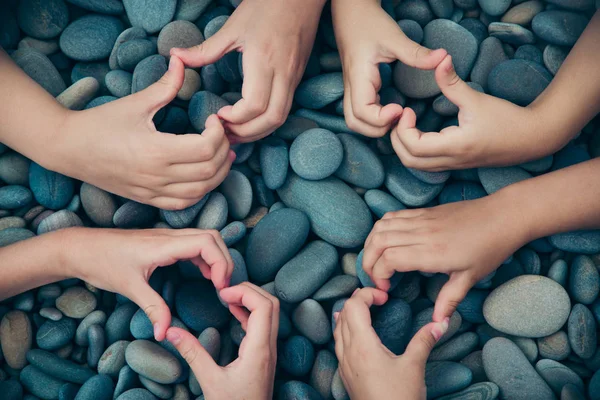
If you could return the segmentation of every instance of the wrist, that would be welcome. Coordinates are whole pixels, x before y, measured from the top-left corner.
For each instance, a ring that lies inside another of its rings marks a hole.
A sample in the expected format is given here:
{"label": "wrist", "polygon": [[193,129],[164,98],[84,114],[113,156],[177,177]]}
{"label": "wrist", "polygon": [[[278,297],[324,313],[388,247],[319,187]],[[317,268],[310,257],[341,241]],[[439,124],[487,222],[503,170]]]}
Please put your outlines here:
{"label": "wrist", "polygon": [[[578,133],[573,131],[572,124],[565,124],[564,114],[557,113],[550,103],[550,97],[543,94],[525,108],[529,116],[530,126],[534,126],[534,132],[537,132],[537,141],[540,151],[537,157],[541,158],[555,153],[561,149]],[[532,131],[526,134],[531,135]]]}
{"label": "wrist", "polygon": [[86,228],[68,228],[53,232],[50,234],[55,236],[53,242],[53,260],[56,260],[56,270],[63,279],[76,278],[85,280],[80,269],[80,264],[77,259],[76,254],[80,249],[75,240],[85,234]]}
{"label": "wrist", "polygon": [[50,127],[49,133],[44,137],[44,141],[37,146],[40,150],[38,157],[34,158],[37,163],[46,169],[64,174],[67,168],[66,164],[68,160],[65,153],[66,148],[74,126],[73,120],[76,119],[78,112],[61,107],[61,111],[57,113],[56,118]]}

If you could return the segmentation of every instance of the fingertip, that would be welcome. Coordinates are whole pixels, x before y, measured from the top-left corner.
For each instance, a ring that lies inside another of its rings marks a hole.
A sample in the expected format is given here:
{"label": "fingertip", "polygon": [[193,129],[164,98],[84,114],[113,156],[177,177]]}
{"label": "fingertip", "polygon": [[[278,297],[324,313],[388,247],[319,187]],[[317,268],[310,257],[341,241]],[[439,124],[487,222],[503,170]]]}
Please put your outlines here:
{"label": "fingertip", "polygon": [[233,107],[233,105],[227,105],[218,110],[217,115],[221,118],[225,120],[227,120],[230,118]]}
{"label": "fingertip", "polygon": [[180,334],[176,330],[176,328],[170,328],[166,333],[166,339],[175,346],[176,346],[181,342],[181,338]]}
{"label": "fingertip", "polygon": [[228,155],[228,159],[229,163],[233,163],[235,160],[237,156],[235,152],[234,151],[230,149]]}
{"label": "fingertip", "polygon": [[[381,292],[387,293],[389,290],[391,286],[389,280],[382,279],[378,279],[375,281],[377,289],[376,293]],[[377,299],[378,299],[378,297],[374,297]]]}
{"label": "fingertip", "polygon": [[404,130],[416,128],[416,115],[414,111],[409,107],[405,107],[399,121],[398,129],[398,133],[400,133]]}
{"label": "fingertip", "polygon": [[431,333],[433,336],[436,342],[437,343],[444,334],[448,331],[449,323],[449,318],[447,317],[440,322],[434,322],[432,327],[431,329]]}
{"label": "fingertip", "polygon": [[404,109],[401,105],[395,103],[391,103],[384,106],[381,111],[381,116],[386,123],[388,124],[392,123],[400,118],[402,114]]}
{"label": "fingertip", "polygon": [[160,322],[159,324],[158,322],[153,324],[153,331],[155,339],[155,340],[159,342],[165,339],[166,332],[166,328],[161,327]]}

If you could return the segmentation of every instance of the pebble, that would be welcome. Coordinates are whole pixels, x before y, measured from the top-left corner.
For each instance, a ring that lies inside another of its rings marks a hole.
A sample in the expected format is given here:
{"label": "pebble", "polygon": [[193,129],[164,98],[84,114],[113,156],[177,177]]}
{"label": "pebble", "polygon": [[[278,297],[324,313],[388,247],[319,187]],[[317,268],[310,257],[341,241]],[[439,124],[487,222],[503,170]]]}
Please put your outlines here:
{"label": "pebble", "polygon": [[562,64],[568,55],[568,51],[563,48],[556,46],[552,45],[548,45],[544,48],[543,55],[543,62],[545,67],[555,76]]}
{"label": "pebble", "polygon": [[423,206],[431,201],[440,193],[444,186],[443,184],[436,184],[434,185],[426,183],[421,180],[416,178],[408,169],[404,167],[396,156],[385,156],[383,161],[386,171],[386,175],[384,183],[386,187],[399,201],[407,206],[416,207]]}
{"label": "pebble", "polygon": [[32,344],[32,326],[27,314],[21,311],[10,311],[4,315],[0,323],[0,349],[6,363],[10,368],[17,369],[22,369],[27,364],[26,355],[30,349]]}
{"label": "pebble", "polygon": [[568,336],[572,351],[578,356],[584,359],[588,359],[592,357],[596,351],[597,345],[597,335],[596,322],[590,310],[585,305],[579,304],[575,304],[568,319]]}
{"label": "pebble", "polygon": [[387,303],[383,305],[373,317],[373,328],[379,337],[382,343],[392,352],[398,355],[403,353],[406,345],[410,339],[412,313],[409,305],[404,300],[398,299],[390,299]]}
{"label": "pebble", "polygon": [[83,223],[77,214],[67,210],[60,210],[50,215],[41,221],[38,227],[37,232],[38,235],[62,229],[73,227],[78,227],[83,226]]}
{"label": "pebble", "polygon": [[32,202],[32,195],[31,191],[27,188],[23,186],[17,185],[7,185],[9,186],[0,187],[0,208],[6,209],[8,210],[20,208]]}
{"label": "pebble", "polygon": [[535,36],[531,31],[517,24],[500,22],[491,22],[488,27],[488,31],[490,36],[498,38],[504,43],[518,46],[526,44],[531,44],[535,43]]}
{"label": "pebble", "polygon": [[537,341],[540,357],[553,360],[560,361],[565,360],[571,353],[571,348],[567,334],[562,330],[543,338],[539,338]]}
{"label": "pebble", "polygon": [[68,23],[69,19],[69,10],[63,0],[21,0],[18,5],[17,16],[19,27],[27,34],[38,39],[50,39],[56,37],[64,30]]}
{"label": "pebble", "polygon": [[492,194],[501,189],[512,184],[531,178],[531,174],[524,170],[518,167],[504,167],[500,168],[478,168],[478,175],[482,185],[488,194]]}
{"label": "pebble", "polygon": [[352,132],[345,122],[344,118],[339,116],[335,116],[317,111],[312,110],[303,108],[296,111],[295,116],[301,117],[309,119],[317,123],[318,127],[329,130],[333,132],[346,133]]}
{"label": "pebble", "polygon": [[482,351],[478,350],[470,354],[466,357],[461,360],[460,363],[468,367],[472,371],[473,377],[472,383],[484,382],[488,380],[483,367],[482,355]]}
{"label": "pebble", "polygon": [[396,17],[399,19],[408,19],[413,20],[417,22],[422,26],[426,25],[435,17],[430,7],[428,2],[424,0],[407,0],[400,3],[395,9]]}
{"label": "pebble", "polygon": [[478,19],[474,18],[465,18],[460,21],[459,25],[466,29],[476,38],[478,45],[480,45],[488,36],[488,29],[486,25]]}
{"label": "pebble", "polygon": [[[434,307],[428,307],[417,313],[413,312],[415,315],[413,319],[412,333],[411,336],[414,336],[418,330],[430,322],[432,322]],[[440,346],[452,338],[458,331],[462,323],[462,318],[460,314],[455,311],[452,315],[449,322],[449,326],[447,332],[437,342],[436,346]],[[427,305],[431,304],[429,301]]]}
{"label": "pebble", "polygon": [[285,123],[275,131],[274,135],[278,137],[287,141],[292,141],[299,135],[307,130],[317,128],[318,126],[315,122],[309,119],[293,115],[289,115]]}
{"label": "pebble", "polygon": [[[190,121],[194,128],[199,132],[205,131],[205,121],[210,115],[215,114],[223,107],[229,104],[219,96],[208,91],[199,91],[194,94],[191,99],[189,105],[189,110],[188,110]],[[205,89],[210,90],[204,84]]]}
{"label": "pebble", "polygon": [[193,94],[200,90],[201,86],[201,81],[200,74],[193,69],[186,68],[184,74],[184,80],[183,84],[181,88],[177,94],[177,98],[184,101],[188,101],[192,98]]}
{"label": "pebble", "polygon": [[374,189],[382,185],[385,177],[385,173],[383,165],[376,153],[368,147],[366,143],[359,139],[354,135],[341,133],[336,135],[343,147],[343,157],[340,165],[335,172],[335,176],[353,185],[367,189]]}
{"label": "pebble", "polygon": [[537,362],[535,366],[536,370],[548,384],[556,394],[560,395],[562,388],[568,384],[572,384],[582,391],[584,390],[584,385],[582,380],[573,370],[554,360],[543,359]]}
{"label": "pebble", "polygon": [[331,392],[332,395],[335,400],[349,400],[350,398],[346,390],[343,382],[339,373],[339,367],[335,373],[332,381]]}
{"label": "pebble", "polygon": [[423,39],[423,28],[416,21],[408,19],[398,20],[398,25],[405,35],[412,40],[417,43],[421,43]]}
{"label": "pebble", "polygon": [[479,4],[483,12],[491,16],[496,17],[503,15],[507,11],[511,4],[511,0],[479,0]]}
{"label": "pebble", "polygon": [[118,208],[113,217],[113,223],[116,227],[124,229],[144,227],[152,223],[156,214],[155,210],[153,207],[132,201],[128,201]]}
{"label": "pebble", "polygon": [[80,7],[87,10],[104,14],[117,15],[122,14],[124,11],[123,5],[120,1],[116,0],[66,0],[70,3]]}
{"label": "pebble", "polygon": [[314,388],[303,382],[299,381],[288,381],[280,387],[279,393],[278,400],[321,400],[321,396]]}
{"label": "pebble", "polygon": [[[589,10],[594,8],[594,0],[546,0],[547,2],[558,6],[564,8],[572,9],[577,10]],[[595,5],[598,5],[597,1]]]}
{"label": "pebble", "polygon": [[55,99],[64,106],[72,110],[81,110],[93,99],[100,89],[100,83],[93,77],[85,77],[75,82]]}
{"label": "pebble", "polygon": [[548,238],[551,245],[560,250],[569,252],[587,254],[595,254],[600,252],[600,230],[593,231],[576,231],[557,234],[553,235]]}
{"label": "pebble", "polygon": [[146,58],[151,56],[156,53],[156,47],[150,40],[144,39],[132,39],[120,45],[117,50],[116,56],[119,67],[126,71],[132,72],[140,62]]}
{"label": "pebble", "polygon": [[278,362],[281,367],[292,376],[299,377],[307,375],[313,365],[315,357],[314,349],[310,341],[305,336],[292,336],[286,341],[278,345]]}
{"label": "pebble", "polygon": [[317,128],[305,132],[301,134],[295,139],[290,148],[289,155],[289,161],[293,171],[302,178],[310,180],[320,180],[330,176],[341,166],[344,155],[344,150],[341,142],[336,135],[328,130]]}
{"label": "pebble", "polygon": [[295,93],[295,100],[302,107],[310,109],[320,109],[328,105],[341,98],[344,93],[344,84],[341,72],[331,72],[333,73],[323,74],[307,80],[301,83],[298,87]]}
{"label": "pebble", "polygon": [[74,194],[74,183],[72,179],[58,173],[45,169],[36,163],[32,162],[29,169],[29,185],[37,202],[45,207],[49,209],[58,210],[66,206],[71,200]]}
{"label": "pebble", "polygon": [[306,299],[299,304],[294,311],[292,315],[292,320],[298,332],[307,338],[316,345],[324,345],[331,339],[332,335],[331,325],[323,308],[318,302],[312,299]]}
{"label": "pebble", "polygon": [[80,346],[89,346],[88,338],[87,330],[93,325],[105,326],[107,321],[107,317],[105,312],[101,310],[96,310],[88,314],[79,324],[76,330],[75,337],[75,343]]}
{"label": "pebble", "polygon": [[178,2],[174,18],[174,20],[178,20],[195,21],[201,16],[210,4],[211,4],[212,0],[180,0]]}
{"label": "pebble", "polygon": [[519,46],[514,54],[514,58],[526,60],[538,63],[539,64],[543,64],[543,57],[542,52],[539,48],[534,45],[528,44],[524,44],[526,45]]}
{"label": "pebble", "polygon": [[336,275],[327,282],[318,290],[312,296],[314,300],[321,302],[331,300],[336,300],[340,298],[350,296],[358,287],[360,282],[356,276],[348,275]]}
{"label": "pebble", "polygon": [[364,196],[364,200],[373,213],[379,218],[382,218],[388,212],[401,210],[406,208],[402,203],[392,196],[386,192],[379,190],[375,189],[371,189],[366,192]]}
{"label": "pebble", "polygon": [[583,392],[578,389],[575,385],[571,384],[567,384],[562,388],[561,393],[561,400],[581,400],[585,399]]}
{"label": "pebble", "polygon": [[465,389],[450,395],[443,396],[438,398],[438,400],[492,400],[497,399],[500,393],[500,389],[495,383],[491,382],[480,382],[474,384],[470,386]]}
{"label": "pebble", "polygon": [[82,183],[80,191],[80,196],[83,208],[87,216],[97,225],[101,227],[113,227],[113,219],[118,207],[116,200],[113,195],[92,185],[86,183]]}
{"label": "pebble", "polygon": [[28,177],[30,160],[18,153],[14,152],[9,152],[0,156],[0,178],[6,185],[17,185],[24,186],[28,185]]}
{"label": "pebble", "polygon": [[170,384],[176,382],[180,377],[182,373],[182,367],[178,359],[169,352],[158,345],[152,342],[145,340],[135,340],[128,345],[125,354],[127,364],[137,373],[157,383],[166,384]]}
{"label": "pebble", "polygon": [[59,47],[58,46],[58,42],[55,40],[41,40],[30,37],[25,37],[18,43],[18,48],[31,48],[38,51],[44,55],[48,56],[58,51]]}
{"label": "pebble", "polygon": [[234,221],[223,228],[220,232],[220,234],[226,245],[226,246],[231,247],[245,237],[247,229],[243,223],[239,221]]}
{"label": "pebble", "polygon": [[541,1],[537,0],[530,0],[516,5],[509,9],[501,18],[501,22],[506,23],[510,23],[517,24],[523,26],[528,26],[536,15],[544,10],[544,5]]}
{"label": "pebble", "polygon": [[150,55],[139,62],[134,68],[132,80],[132,94],[145,89],[159,80],[167,71],[167,64],[165,58],[160,55]]}
{"label": "pebble", "polygon": [[44,308],[40,309],[39,313],[41,317],[55,321],[62,319],[63,315],[60,311],[55,308],[47,307],[49,308]]}
{"label": "pebble", "polygon": [[160,217],[172,227],[176,229],[181,229],[187,227],[192,224],[192,223],[199,213],[202,208],[206,203],[208,199],[207,194],[195,204],[191,206],[181,210],[160,210]]}
{"label": "pebble", "polygon": [[88,380],[79,390],[74,400],[113,400],[114,385],[111,379],[106,375],[96,375]]}
{"label": "pebble", "polygon": [[500,337],[496,337],[488,341],[483,348],[482,357],[485,371],[490,380],[499,386],[503,398],[518,399],[553,399],[554,396],[551,389],[535,370],[523,353],[513,342],[508,339]]}
{"label": "pebble", "polygon": [[440,397],[444,395],[456,392],[468,387],[472,380],[472,372],[464,365],[457,363],[445,361],[436,361],[426,363],[425,376],[425,382],[427,390],[427,399],[431,399]]}
{"label": "pebble", "polygon": [[20,32],[16,17],[12,11],[9,7],[3,6],[2,8],[2,12],[0,12],[0,46],[6,49],[11,49],[16,47],[19,40]]}
{"label": "pebble", "polygon": [[139,27],[144,29],[148,34],[152,34],[158,32],[173,19],[176,10],[177,0],[124,0],[123,3],[127,16],[133,27]]}
{"label": "pebble", "polygon": [[203,43],[204,39],[203,35],[194,23],[187,21],[177,20],[167,24],[160,32],[158,36],[158,53],[163,56],[169,57],[171,48],[187,48],[199,45]]}
{"label": "pebble", "polygon": [[573,46],[583,32],[589,21],[585,16],[573,12],[557,10],[542,11],[534,17],[531,24],[533,32],[541,39],[551,44],[559,46]]}
{"label": "pebble", "polygon": [[425,99],[437,95],[441,92],[434,78],[434,71],[418,69],[407,65],[401,62],[398,62],[395,67],[393,73],[393,78],[396,88],[404,95],[416,99]]}
{"label": "pebble", "polygon": [[118,378],[121,369],[126,365],[125,356],[126,349],[130,342],[125,340],[119,340],[110,345],[104,352],[100,358],[98,364],[98,373],[107,375],[113,378]]}
{"label": "pebble", "polygon": [[338,361],[335,355],[327,350],[322,350],[317,353],[314,365],[311,372],[310,379],[310,385],[320,394],[323,399],[329,399],[332,397],[331,388],[334,376],[338,366]]}
{"label": "pebble", "polygon": [[180,286],[176,294],[175,304],[178,315],[186,326],[196,331],[201,331],[209,327],[214,327],[219,328],[225,326],[229,321],[229,314],[228,309],[222,306],[219,300],[212,284],[206,281],[200,281],[196,282],[188,282]]}
{"label": "pebble", "polygon": [[206,203],[199,212],[196,224],[196,229],[211,229],[220,230],[224,228],[226,224],[228,215],[228,206],[227,201],[221,193],[217,192],[212,192],[207,195],[207,199]]}
{"label": "pebble", "polygon": [[69,24],[61,35],[59,42],[60,49],[65,55],[74,60],[87,62],[101,60],[109,57],[113,45],[124,28],[122,22],[117,18],[110,16],[91,14],[82,17]]}
{"label": "pebble", "polygon": [[[530,61],[516,59],[503,62],[496,66],[490,73],[488,77],[488,86],[490,94],[505,99],[521,106],[525,106],[532,102],[548,85],[553,76],[542,65]],[[517,82],[522,82],[527,81],[527,86]]]}
{"label": "pebble", "polygon": [[93,311],[94,311],[97,305],[97,299],[91,292],[79,286],[75,286],[67,289],[63,292],[61,296],[56,299],[56,307],[66,316],[72,318],[80,319],[84,318]]}
{"label": "pebble", "polygon": [[217,15],[207,23],[203,31],[205,39],[208,39],[218,32],[224,25],[227,21],[230,15]]}
{"label": "pebble", "polygon": [[145,389],[139,388],[135,388],[122,393],[114,400],[156,400],[156,397],[149,391]]}
{"label": "pebble", "polygon": [[58,394],[64,382],[48,375],[39,369],[31,365],[27,365],[20,373],[19,378],[21,383],[27,391],[33,395],[43,399],[58,399]]}
{"label": "pebble", "polygon": [[294,174],[290,174],[285,183],[277,192],[286,206],[296,208],[305,212],[308,216],[311,224],[311,228],[317,235],[331,244],[344,248],[356,247],[364,242],[373,225],[372,217],[368,208],[362,199],[349,187],[341,181],[332,177],[319,181],[311,181],[303,179]]}
{"label": "pebble", "polygon": [[288,173],[289,157],[288,145],[282,140],[274,138],[266,139],[261,145],[259,154],[260,166],[265,185],[268,189],[275,190],[281,187],[285,182]]}
{"label": "pebble", "polygon": [[36,342],[39,348],[50,351],[58,349],[68,344],[73,338],[75,334],[76,326],[75,322],[73,319],[65,317],[58,321],[46,320],[39,328],[36,335]]}
{"label": "pebble", "polygon": [[30,77],[46,90],[50,94],[55,97],[66,89],[66,85],[62,77],[56,68],[48,58],[43,54],[33,49],[27,48],[23,48],[14,52],[11,56],[16,64]]}
{"label": "pebble", "polygon": [[569,282],[569,292],[574,301],[584,304],[591,304],[597,298],[600,291],[600,275],[592,259],[586,256],[579,256],[574,259],[570,269]]}

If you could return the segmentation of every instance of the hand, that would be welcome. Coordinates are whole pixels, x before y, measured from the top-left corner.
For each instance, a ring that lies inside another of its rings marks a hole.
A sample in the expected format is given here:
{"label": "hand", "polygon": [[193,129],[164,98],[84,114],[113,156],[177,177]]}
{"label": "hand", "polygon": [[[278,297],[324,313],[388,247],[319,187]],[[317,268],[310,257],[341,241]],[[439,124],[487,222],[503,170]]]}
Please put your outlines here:
{"label": "hand", "polygon": [[229,132],[233,134],[232,140],[238,142],[251,142],[265,137],[283,124],[291,107],[295,90],[301,79],[311,51],[324,1],[320,0],[244,0],[233,13],[223,27],[213,36],[200,45],[187,49],[172,49],[171,54],[181,58],[186,65],[198,67],[213,63],[229,52],[235,50],[243,52],[244,83],[242,89],[242,99],[232,106],[223,107],[217,114],[225,121],[225,126]]}
{"label": "hand", "polygon": [[334,29],[339,52],[342,60],[344,81],[344,112],[347,125],[353,130],[369,137],[380,137],[386,134],[402,113],[402,107],[398,104],[388,104],[382,108],[377,94],[381,86],[381,79],[378,68],[378,63],[389,63],[397,60],[414,67],[424,69],[434,69],[448,53],[442,49],[432,51],[410,40],[402,31],[396,22],[383,10],[378,1],[370,0],[332,0],[332,13]]}
{"label": "hand", "polygon": [[419,330],[409,343],[403,355],[397,356],[388,350],[381,342],[371,325],[369,307],[373,305],[383,305],[387,300],[387,293],[376,289],[367,288],[356,291],[345,304],[341,312],[336,314],[335,345],[335,351],[339,361],[339,372],[350,397],[354,400],[387,399],[397,398],[399,393],[402,393],[402,399],[426,399],[425,374],[425,365],[433,347],[448,329],[448,318],[441,323],[430,323]]}
{"label": "hand", "polygon": [[501,166],[512,165],[541,158],[558,150],[570,140],[570,135],[552,134],[541,126],[545,118],[539,118],[533,104],[528,107],[521,107],[507,101],[474,90],[458,77],[453,67],[451,58],[448,54],[435,70],[435,78],[443,94],[459,108],[458,120],[460,125],[445,128],[440,132],[421,132],[416,127],[416,114],[409,108],[405,108],[398,125],[391,134],[392,145],[405,166],[421,170],[436,171],[471,168],[483,166]]}
{"label": "hand", "polygon": [[372,279],[378,288],[387,291],[390,285],[389,278],[397,271],[403,272],[416,270],[431,273],[444,273],[449,275],[449,280],[442,288],[437,298],[432,321],[441,322],[445,317],[450,317],[471,287],[495,269],[518,249],[531,240],[527,219],[520,214],[522,210],[512,206],[509,198],[502,189],[493,195],[475,200],[452,203],[431,208],[406,210],[388,213],[375,224],[365,243],[363,262],[363,269]]}
{"label": "hand", "polygon": [[76,178],[121,196],[168,210],[185,208],[198,202],[204,195],[218,186],[225,178],[235,157],[217,117],[212,115],[208,120],[203,134],[172,135],[157,131],[152,121],[154,114],[172,100],[182,86],[184,71],[183,63],[176,57],[171,57],[169,71],[156,83],[144,90],[126,97],[89,110],[70,112],[61,135],[57,135],[56,148],[59,154],[51,153],[52,158],[49,162],[51,169]]}
{"label": "hand", "polygon": [[246,282],[239,285],[221,290],[220,297],[229,304],[230,311],[240,322],[246,333],[239,350],[239,357],[226,367],[219,367],[209,354],[192,334],[181,329],[172,327],[167,332],[167,339],[171,342],[190,365],[202,388],[206,400],[229,399],[268,400],[272,398],[277,354],[276,346],[279,321],[279,303],[277,299],[253,284]]}
{"label": "hand", "polygon": [[180,260],[189,260],[197,266],[205,278],[212,280],[218,290],[227,287],[233,270],[233,262],[228,250],[217,231],[206,231],[194,229],[185,229],[177,230],[163,229],[130,231],[107,229],[72,228],[59,232],[66,235],[64,247],[73,250],[64,256],[68,259],[63,264],[68,265],[72,275],[101,289],[120,293],[135,302],[147,315],[153,324],[155,340],[162,341],[171,322],[170,310],[161,296],[149,286],[148,281],[156,267],[169,266]]}

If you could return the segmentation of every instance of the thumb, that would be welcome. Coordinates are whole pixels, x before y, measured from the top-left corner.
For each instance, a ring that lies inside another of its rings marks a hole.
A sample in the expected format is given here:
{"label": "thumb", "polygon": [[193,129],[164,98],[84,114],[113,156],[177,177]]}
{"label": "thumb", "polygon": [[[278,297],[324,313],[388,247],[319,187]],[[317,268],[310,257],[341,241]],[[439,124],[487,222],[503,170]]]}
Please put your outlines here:
{"label": "thumb", "polygon": [[223,27],[215,34],[201,44],[187,48],[173,48],[170,52],[171,56],[179,57],[185,65],[196,68],[215,63],[217,61],[234,48],[234,42],[233,38],[226,27]]}
{"label": "thumb", "polygon": [[394,37],[389,45],[396,57],[403,63],[412,67],[429,70],[436,68],[447,54],[447,50],[443,49],[432,50],[417,43],[408,38],[404,33],[400,33],[400,36]]}
{"label": "thumb", "polygon": [[438,85],[444,95],[453,103],[460,108],[465,105],[470,101],[474,100],[478,92],[467,85],[457,74],[453,65],[451,56],[447,55],[437,67],[435,71],[435,78]]}
{"label": "thumb", "polygon": [[219,368],[215,363],[212,357],[200,343],[199,340],[190,333],[182,329],[174,327],[170,327],[166,333],[166,338],[177,350],[190,366],[195,375],[198,379],[200,386],[204,386],[202,383],[203,377],[214,375],[211,370]]}
{"label": "thumb", "polygon": [[177,57],[171,57],[169,64],[168,71],[161,77],[159,81],[153,84],[147,88],[133,95],[139,97],[146,108],[150,111],[152,115],[172,101],[182,87],[184,79],[184,66],[181,60]]}
{"label": "thumb", "polygon": [[443,321],[438,323],[434,322],[428,324],[421,328],[413,337],[409,343],[402,357],[408,357],[415,362],[424,367],[432,350],[441,337],[448,331],[449,319],[447,318]]}
{"label": "thumb", "polygon": [[152,323],[154,330],[154,336],[157,341],[161,341],[165,339],[165,334],[171,323],[171,315],[170,310],[161,296],[151,288],[147,282],[143,282],[143,284],[137,285],[133,285],[134,296],[130,297],[146,314]]}
{"label": "thumb", "polygon": [[454,312],[472,286],[470,280],[466,274],[452,274],[448,282],[443,286],[436,299],[434,312],[432,317],[433,321],[441,322],[447,317],[451,317]]}

